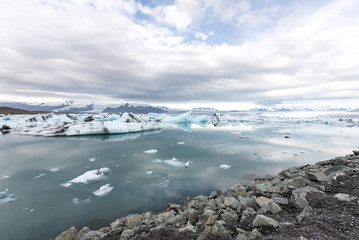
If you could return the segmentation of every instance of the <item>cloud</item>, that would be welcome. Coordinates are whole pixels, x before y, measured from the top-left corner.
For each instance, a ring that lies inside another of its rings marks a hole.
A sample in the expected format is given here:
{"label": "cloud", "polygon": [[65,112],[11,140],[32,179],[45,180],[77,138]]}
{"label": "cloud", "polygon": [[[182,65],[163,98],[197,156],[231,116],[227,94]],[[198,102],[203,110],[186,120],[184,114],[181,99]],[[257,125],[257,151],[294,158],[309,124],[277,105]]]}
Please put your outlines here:
{"label": "cloud", "polygon": [[[359,60],[359,5],[355,0],[332,1],[303,16],[303,12],[284,14],[278,19],[273,17],[282,6],[266,6],[261,9],[255,8],[251,1],[226,1],[227,5],[220,1],[176,1],[170,5],[147,6],[135,1],[114,1],[110,0],[96,1],[53,1],[20,0],[7,2],[0,7],[0,96],[20,98],[40,96],[57,99],[77,96],[84,98],[106,98],[132,101],[153,102],[209,101],[214,102],[241,101],[264,104],[270,104],[301,99],[338,99],[351,97],[358,100],[359,82],[359,71],[357,67]],[[218,42],[210,42],[211,38],[222,36],[221,27],[229,28],[234,32],[241,30],[243,26],[254,29],[242,38],[237,45],[225,43],[229,40],[225,38]],[[219,28],[209,29],[209,21],[216,22]],[[267,28],[260,28],[261,24],[268,24]],[[215,13],[210,19],[209,13]]]}

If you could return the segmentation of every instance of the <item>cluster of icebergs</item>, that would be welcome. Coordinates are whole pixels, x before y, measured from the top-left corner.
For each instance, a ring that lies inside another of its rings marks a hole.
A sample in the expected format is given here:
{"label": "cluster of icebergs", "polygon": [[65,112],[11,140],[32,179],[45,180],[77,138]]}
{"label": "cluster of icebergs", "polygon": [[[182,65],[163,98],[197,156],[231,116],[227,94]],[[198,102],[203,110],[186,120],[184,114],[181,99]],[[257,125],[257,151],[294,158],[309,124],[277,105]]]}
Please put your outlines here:
{"label": "cluster of icebergs", "polygon": [[331,119],[325,118],[296,116],[268,115],[237,115],[219,114],[192,116],[192,112],[188,112],[181,114],[159,114],[151,113],[144,115],[137,115],[125,112],[121,114],[111,114],[107,113],[91,114],[61,114],[55,113],[32,115],[0,115],[0,129],[3,133],[8,132],[15,134],[30,135],[53,136],[69,136],[92,135],[102,135],[132,133],[138,133],[151,130],[158,130],[170,127],[181,127],[186,130],[190,131],[189,124],[195,124],[203,126],[210,124],[216,126],[223,126],[237,124],[247,124],[251,125],[270,124],[278,124],[282,123],[289,124],[300,124],[304,123],[344,125],[352,127],[358,125],[359,127],[359,123],[350,119]]}

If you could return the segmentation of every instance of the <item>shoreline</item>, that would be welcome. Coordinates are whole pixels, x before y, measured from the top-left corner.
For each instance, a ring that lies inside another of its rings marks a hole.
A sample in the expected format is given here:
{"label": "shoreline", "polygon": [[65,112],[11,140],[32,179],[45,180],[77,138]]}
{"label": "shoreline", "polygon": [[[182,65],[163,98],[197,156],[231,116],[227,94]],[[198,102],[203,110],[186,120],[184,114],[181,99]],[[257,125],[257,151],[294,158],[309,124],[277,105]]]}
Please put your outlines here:
{"label": "shoreline", "polygon": [[85,226],[79,231],[74,227],[69,228],[57,236],[55,240],[70,240],[101,239],[107,240],[118,239],[122,240],[169,239],[195,239],[199,240],[212,239],[234,239],[238,240],[257,239],[357,239],[359,231],[356,227],[359,223],[359,191],[356,187],[359,183],[359,151],[354,150],[352,154],[298,167],[293,167],[282,171],[275,176],[269,176],[256,179],[249,184],[237,183],[225,191],[215,190],[208,196],[185,197],[180,204],[169,203],[168,208],[157,214],[150,212],[139,214],[132,214],[118,219],[110,224],[111,225],[94,231]]}

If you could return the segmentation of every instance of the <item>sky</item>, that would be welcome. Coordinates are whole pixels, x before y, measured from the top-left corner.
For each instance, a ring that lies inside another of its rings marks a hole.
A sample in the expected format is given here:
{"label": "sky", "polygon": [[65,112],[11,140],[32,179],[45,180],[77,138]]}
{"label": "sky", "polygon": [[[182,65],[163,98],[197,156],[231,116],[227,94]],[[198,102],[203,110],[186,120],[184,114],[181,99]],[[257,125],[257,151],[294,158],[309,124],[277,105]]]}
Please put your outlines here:
{"label": "sky", "polygon": [[359,0],[174,0],[170,1],[148,0],[0,0],[0,101],[33,102],[46,102],[72,100],[145,103],[173,107],[213,107],[224,110],[260,107],[301,106],[359,107]]}

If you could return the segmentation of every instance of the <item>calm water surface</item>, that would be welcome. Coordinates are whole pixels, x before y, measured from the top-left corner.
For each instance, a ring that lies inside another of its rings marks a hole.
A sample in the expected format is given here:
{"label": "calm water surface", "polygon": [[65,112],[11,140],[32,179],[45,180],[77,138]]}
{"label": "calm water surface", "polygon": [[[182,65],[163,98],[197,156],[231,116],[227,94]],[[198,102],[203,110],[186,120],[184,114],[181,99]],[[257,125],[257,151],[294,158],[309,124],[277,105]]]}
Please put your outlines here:
{"label": "calm water surface", "polygon": [[[0,193],[0,227],[1,239],[48,239],[53,238],[65,229],[74,225],[79,229],[86,225],[98,228],[107,225],[116,218],[132,213],[153,210],[160,210],[166,207],[168,202],[177,202],[189,195],[209,194],[213,190],[226,188],[239,181],[247,182],[258,176],[273,174],[284,169],[348,154],[359,147],[359,127],[339,127],[317,124],[300,124],[288,126],[230,126],[215,128],[211,126],[204,127],[192,126],[192,133],[181,129],[170,129],[139,134],[116,135],[112,136],[64,137],[41,137],[6,135],[0,136]],[[104,180],[83,185],[73,185],[67,188],[60,185],[88,171],[106,166],[111,170]],[[182,162],[190,161],[189,168],[177,167],[161,162],[152,160],[166,160],[174,157]],[[101,197],[94,196],[93,192],[106,184],[115,187],[108,195]],[[227,170],[218,167],[224,164],[231,165]],[[144,153],[150,149],[156,149],[157,153]],[[6,196],[15,198],[7,203]]]}

